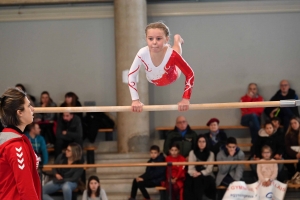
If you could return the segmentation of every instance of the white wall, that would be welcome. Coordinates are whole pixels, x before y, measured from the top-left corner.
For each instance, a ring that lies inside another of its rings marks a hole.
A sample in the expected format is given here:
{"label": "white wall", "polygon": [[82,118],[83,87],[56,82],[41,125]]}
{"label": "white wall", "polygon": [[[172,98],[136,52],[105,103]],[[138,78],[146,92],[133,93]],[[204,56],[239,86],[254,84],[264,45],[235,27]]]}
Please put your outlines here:
{"label": "white wall", "polygon": [[[267,100],[277,91],[280,79],[289,79],[292,87],[300,94],[300,82],[298,81],[300,73],[300,13],[271,13],[269,14],[243,14],[164,17],[149,17],[148,22],[162,20],[170,27],[172,34],[179,33],[184,38],[183,55],[195,72],[195,84],[192,96],[191,103],[203,103],[236,102],[246,92],[246,88],[249,82],[257,82],[261,93]],[[29,93],[37,97],[44,90],[48,90],[53,98],[58,103],[62,102],[65,92],[72,91],[76,92],[82,101],[96,100],[97,105],[116,105],[115,82],[114,24],[112,18],[102,19],[86,19],[12,22],[0,22],[0,55],[1,77],[0,92],[19,82],[24,84]],[[239,124],[240,110],[206,110],[204,111],[191,111],[184,113],[191,125],[204,125],[210,117],[219,117],[222,124],[234,125]],[[174,84],[167,87],[158,87],[150,86],[150,104],[175,104],[180,100],[184,85],[184,75]],[[151,112],[151,127],[163,125],[173,125],[178,112]]]}

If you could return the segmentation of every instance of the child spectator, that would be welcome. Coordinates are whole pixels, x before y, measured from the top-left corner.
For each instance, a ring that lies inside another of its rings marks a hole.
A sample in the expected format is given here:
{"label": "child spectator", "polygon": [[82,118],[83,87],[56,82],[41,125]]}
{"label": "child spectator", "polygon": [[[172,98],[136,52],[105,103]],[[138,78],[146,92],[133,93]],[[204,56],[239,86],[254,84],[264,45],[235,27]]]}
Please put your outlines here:
{"label": "child spectator", "polygon": [[183,200],[183,188],[185,176],[185,172],[184,167],[186,166],[178,166],[177,167],[176,162],[185,162],[186,160],[180,153],[180,148],[178,144],[173,144],[169,149],[169,153],[170,155],[166,157],[166,162],[172,162],[173,164],[171,167],[171,177],[169,175],[168,170],[170,169],[167,169],[166,174],[167,179],[166,186],[168,191],[169,189],[169,182],[168,182],[171,178],[172,189],[172,200],[177,200],[177,197],[180,196],[179,200]]}
{"label": "child spectator", "polygon": [[[259,181],[262,185],[263,186],[267,187],[270,186],[271,182],[276,179],[278,172],[278,168],[277,163],[267,164],[259,164],[261,163],[257,164],[257,173]],[[275,160],[273,159],[272,158],[272,150],[269,146],[265,145],[264,145],[261,150],[262,157],[261,161],[271,160]]]}
{"label": "child spectator", "polygon": [[[242,178],[244,169],[244,165],[242,164],[238,165],[237,164],[233,165],[218,165],[218,169],[219,169],[216,180],[216,186],[222,185],[227,186],[231,183],[235,181],[240,181]],[[237,146],[237,142],[235,138],[231,137],[229,137],[226,142],[226,146],[221,149],[217,156],[217,161],[239,161],[244,160],[245,156],[243,151]]]}
{"label": "child spectator", "polygon": [[[150,188],[155,187],[161,185],[161,180],[162,182],[165,178],[165,167],[161,166],[151,166],[147,167],[145,173],[134,179],[132,184],[131,195],[129,199],[130,200],[135,200],[138,188],[141,192],[145,200],[150,200],[150,197],[146,189],[146,188]],[[165,162],[165,158],[163,154],[161,153],[159,147],[156,145],[154,145],[150,147],[150,158],[148,162],[148,163]]]}
{"label": "child spectator", "polygon": [[105,190],[102,188],[101,187],[99,179],[97,176],[92,176],[88,179],[87,190],[84,190],[82,197],[82,200],[108,200]]}
{"label": "child spectator", "polygon": [[48,153],[45,141],[43,137],[43,136],[40,135],[41,130],[38,124],[34,122],[33,123],[29,125],[29,133],[26,133],[26,135],[30,141],[35,152],[39,158],[40,163],[43,165],[47,164],[48,162]]}
{"label": "child spectator", "polygon": [[207,123],[206,125],[209,127],[209,132],[204,135],[208,138],[209,147],[211,152],[212,151],[213,152],[215,157],[216,157],[221,147],[222,146],[226,144],[227,137],[226,133],[222,130],[219,129],[219,123],[220,123],[219,119],[215,118],[211,118]]}
{"label": "child spectator", "polygon": [[[188,169],[188,173],[186,176],[186,180],[184,184],[184,200],[201,200],[204,194],[211,199],[215,199],[216,195],[216,189],[215,180],[213,172],[213,165],[189,165]],[[199,135],[197,139],[197,144],[195,149],[190,151],[189,158],[188,162],[198,162],[215,161],[214,153],[210,151],[208,142],[207,138],[203,135]]]}

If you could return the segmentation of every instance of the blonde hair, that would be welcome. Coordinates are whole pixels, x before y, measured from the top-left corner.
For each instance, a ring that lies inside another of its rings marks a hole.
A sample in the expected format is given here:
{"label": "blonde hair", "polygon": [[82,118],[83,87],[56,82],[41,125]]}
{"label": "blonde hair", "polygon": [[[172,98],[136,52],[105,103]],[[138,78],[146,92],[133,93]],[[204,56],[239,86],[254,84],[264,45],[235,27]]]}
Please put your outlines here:
{"label": "blonde hair", "polygon": [[68,145],[69,147],[70,145],[72,154],[73,162],[76,161],[81,160],[82,156],[82,149],[80,145],[76,143],[71,143]]}
{"label": "blonde hair", "polygon": [[146,28],[145,29],[145,33],[147,37],[147,31],[150,29],[160,29],[164,31],[166,37],[169,37],[170,35],[170,31],[168,27],[169,26],[166,26],[163,22],[159,21],[160,22],[156,22],[148,24]]}
{"label": "blonde hair", "polygon": [[0,99],[0,115],[3,126],[9,126],[7,125],[17,126],[21,123],[17,113],[18,110],[24,111],[24,108],[26,93],[21,90],[17,88],[8,88],[3,94]]}
{"label": "blonde hair", "polygon": [[[291,124],[289,124],[289,126],[286,133],[286,136],[288,136],[292,134],[292,130],[293,130],[291,126]],[[292,120],[296,120],[299,124],[300,126],[300,118],[298,117],[292,117],[290,120],[291,123]],[[298,143],[300,146],[300,129],[299,127],[298,134]]]}

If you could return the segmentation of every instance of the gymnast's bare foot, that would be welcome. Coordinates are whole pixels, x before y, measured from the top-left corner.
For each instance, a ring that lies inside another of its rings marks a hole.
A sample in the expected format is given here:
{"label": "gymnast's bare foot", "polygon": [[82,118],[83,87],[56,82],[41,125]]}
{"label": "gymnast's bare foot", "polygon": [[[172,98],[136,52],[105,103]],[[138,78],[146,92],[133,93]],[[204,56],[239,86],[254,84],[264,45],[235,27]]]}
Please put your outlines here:
{"label": "gymnast's bare foot", "polygon": [[184,41],[180,35],[179,34],[175,34],[174,37],[174,44],[172,48],[181,55],[182,55],[182,49],[181,45],[185,42]]}

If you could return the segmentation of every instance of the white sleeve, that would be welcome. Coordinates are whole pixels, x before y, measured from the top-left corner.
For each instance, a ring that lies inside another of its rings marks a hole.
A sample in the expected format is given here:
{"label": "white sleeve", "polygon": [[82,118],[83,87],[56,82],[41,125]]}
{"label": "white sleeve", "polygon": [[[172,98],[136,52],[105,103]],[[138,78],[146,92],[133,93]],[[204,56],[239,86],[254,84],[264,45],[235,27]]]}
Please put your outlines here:
{"label": "white sleeve", "polygon": [[137,89],[137,82],[139,71],[142,65],[141,59],[140,59],[138,54],[137,54],[132,64],[128,74],[128,84],[132,100],[136,100],[140,98],[139,97]]}
{"label": "white sleeve", "polygon": [[104,189],[101,189],[101,191],[100,195],[102,200],[108,200],[106,193]]}
{"label": "white sleeve", "polygon": [[87,190],[84,190],[82,197],[82,200],[87,200]]}

